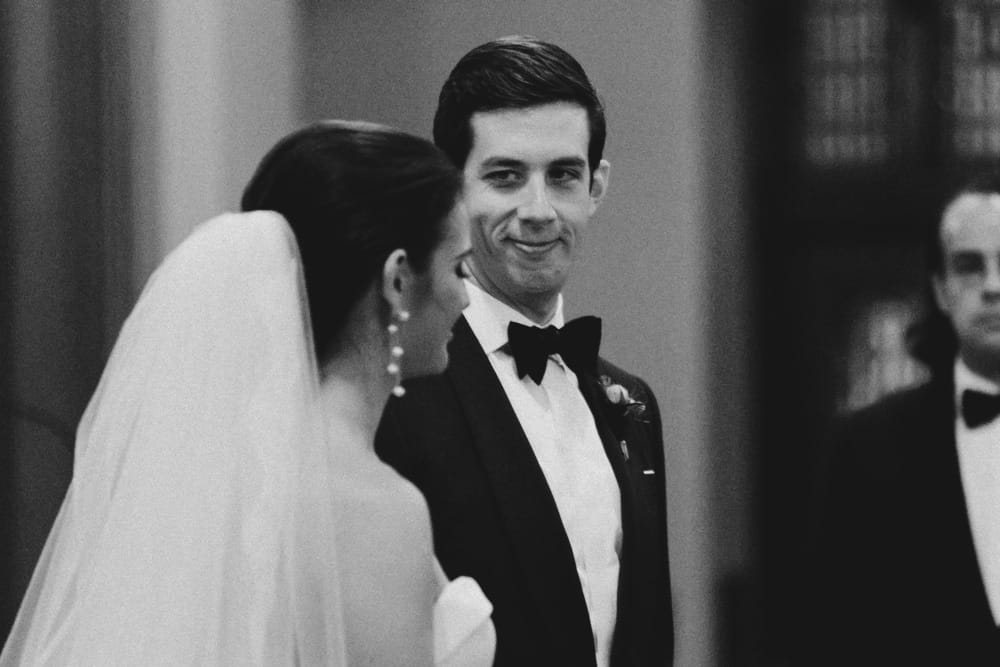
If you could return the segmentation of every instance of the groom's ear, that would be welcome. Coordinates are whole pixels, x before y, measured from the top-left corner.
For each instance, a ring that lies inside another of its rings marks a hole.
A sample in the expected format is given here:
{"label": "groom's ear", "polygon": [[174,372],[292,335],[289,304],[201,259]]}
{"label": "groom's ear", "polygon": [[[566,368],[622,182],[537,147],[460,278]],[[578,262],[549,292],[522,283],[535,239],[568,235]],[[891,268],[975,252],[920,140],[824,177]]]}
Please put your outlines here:
{"label": "groom's ear", "polygon": [[381,292],[393,311],[397,312],[406,309],[405,303],[412,281],[413,274],[406,251],[402,249],[396,249],[389,254],[384,263],[381,278]]}
{"label": "groom's ear", "polygon": [[609,183],[610,171],[610,163],[606,160],[602,159],[597,168],[592,172],[590,187],[590,215],[594,213],[606,194]]}

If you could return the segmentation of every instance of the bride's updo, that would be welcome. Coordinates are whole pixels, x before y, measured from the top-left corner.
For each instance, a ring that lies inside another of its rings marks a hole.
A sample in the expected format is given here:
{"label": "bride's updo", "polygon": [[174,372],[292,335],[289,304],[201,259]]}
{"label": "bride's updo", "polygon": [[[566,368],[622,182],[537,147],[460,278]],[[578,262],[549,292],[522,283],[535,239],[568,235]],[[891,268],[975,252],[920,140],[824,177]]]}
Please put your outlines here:
{"label": "bride's updo", "polygon": [[327,359],[354,305],[378,276],[388,255],[397,248],[404,249],[415,271],[425,271],[432,251],[443,238],[444,221],[454,206],[461,188],[461,175],[444,154],[430,142],[389,127],[365,122],[322,121],[288,135],[266,154],[243,193],[241,210],[271,210],[280,213],[288,222],[298,242],[302,259],[317,356],[321,365]]}

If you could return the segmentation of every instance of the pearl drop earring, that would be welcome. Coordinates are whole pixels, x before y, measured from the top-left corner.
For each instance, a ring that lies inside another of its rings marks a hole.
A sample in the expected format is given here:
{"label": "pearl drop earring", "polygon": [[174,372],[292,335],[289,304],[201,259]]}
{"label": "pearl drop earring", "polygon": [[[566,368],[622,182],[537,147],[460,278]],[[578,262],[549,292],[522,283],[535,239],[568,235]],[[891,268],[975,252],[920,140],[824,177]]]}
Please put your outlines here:
{"label": "pearl drop earring", "polygon": [[401,385],[401,368],[400,364],[404,351],[402,347],[399,343],[399,338],[400,324],[407,322],[411,316],[407,310],[401,310],[393,316],[396,321],[392,322],[386,327],[389,335],[389,353],[390,359],[386,369],[388,373],[394,377],[394,385],[391,391],[394,396],[399,397],[404,396],[406,392],[405,388]]}

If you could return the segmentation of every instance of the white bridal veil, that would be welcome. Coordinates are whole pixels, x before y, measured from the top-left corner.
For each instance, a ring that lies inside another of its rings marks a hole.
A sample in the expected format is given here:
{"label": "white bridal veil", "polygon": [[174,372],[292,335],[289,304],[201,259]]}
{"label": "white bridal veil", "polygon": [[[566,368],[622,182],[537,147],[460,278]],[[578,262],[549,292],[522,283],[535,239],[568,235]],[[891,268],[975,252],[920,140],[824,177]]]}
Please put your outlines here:
{"label": "white bridal veil", "polygon": [[73,478],[0,661],[0,667],[15,665],[345,664],[340,598],[334,554],[330,462],[317,406],[318,378],[297,245],[285,221],[273,212],[224,215],[201,225],[156,271],[122,330],[97,389],[77,430]]}

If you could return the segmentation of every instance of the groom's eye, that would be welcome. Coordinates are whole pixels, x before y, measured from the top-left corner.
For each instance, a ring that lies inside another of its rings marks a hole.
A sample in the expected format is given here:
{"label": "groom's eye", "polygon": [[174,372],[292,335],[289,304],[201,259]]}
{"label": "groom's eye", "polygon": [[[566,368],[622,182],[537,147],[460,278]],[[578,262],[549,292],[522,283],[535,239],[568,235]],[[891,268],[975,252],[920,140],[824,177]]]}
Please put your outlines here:
{"label": "groom's eye", "polygon": [[505,169],[488,172],[485,176],[485,180],[497,187],[512,187],[518,185],[522,180],[521,174],[515,170],[511,169]]}
{"label": "groom's eye", "polygon": [[560,185],[567,185],[580,180],[581,175],[579,170],[568,168],[553,168],[549,173],[549,180],[554,183]]}

